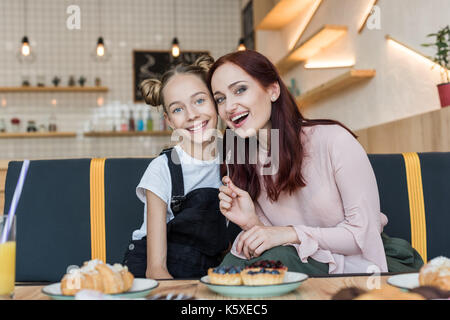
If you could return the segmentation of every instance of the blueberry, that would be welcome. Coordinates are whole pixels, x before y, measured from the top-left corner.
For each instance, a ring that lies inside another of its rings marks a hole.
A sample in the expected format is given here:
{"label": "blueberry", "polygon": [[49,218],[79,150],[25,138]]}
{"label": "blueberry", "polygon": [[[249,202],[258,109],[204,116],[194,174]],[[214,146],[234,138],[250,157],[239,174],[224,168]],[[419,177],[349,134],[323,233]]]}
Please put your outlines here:
{"label": "blueberry", "polygon": [[273,270],[272,269],[271,274],[280,274],[279,271],[275,270]]}
{"label": "blueberry", "polygon": [[227,273],[226,272],[225,267],[221,266],[223,267],[217,267],[214,269],[213,270],[214,273],[223,274]]}

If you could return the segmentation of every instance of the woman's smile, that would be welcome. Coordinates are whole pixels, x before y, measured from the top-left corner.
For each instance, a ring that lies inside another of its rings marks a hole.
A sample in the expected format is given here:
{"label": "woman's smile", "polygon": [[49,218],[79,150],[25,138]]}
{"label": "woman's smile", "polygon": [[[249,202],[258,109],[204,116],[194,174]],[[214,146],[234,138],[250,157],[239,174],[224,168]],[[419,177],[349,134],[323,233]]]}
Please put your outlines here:
{"label": "woman's smile", "polygon": [[249,136],[261,129],[266,129],[271,123],[270,119],[272,108],[271,96],[277,96],[277,83],[271,84],[265,87],[247,73],[240,67],[232,63],[225,63],[217,68],[214,72],[211,79],[211,87],[217,106],[219,114],[227,123],[228,126],[234,130],[240,129],[237,134],[244,138]]}
{"label": "woman's smile", "polygon": [[249,115],[249,111],[243,111],[245,112],[240,112],[234,113],[230,115],[229,119],[233,124],[235,128],[238,128],[244,125]]}

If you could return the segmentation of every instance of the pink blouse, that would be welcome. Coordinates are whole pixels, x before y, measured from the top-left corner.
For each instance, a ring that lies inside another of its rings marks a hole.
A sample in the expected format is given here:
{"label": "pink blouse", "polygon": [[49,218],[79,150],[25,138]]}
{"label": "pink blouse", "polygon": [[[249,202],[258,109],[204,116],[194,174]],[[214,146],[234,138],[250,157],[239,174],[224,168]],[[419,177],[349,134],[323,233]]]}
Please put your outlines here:
{"label": "pink blouse", "polygon": [[[287,244],[295,247],[302,262],[306,263],[308,257],[320,262],[329,264],[329,274],[388,272],[384,248],[380,234],[387,223],[387,217],[381,212],[377,185],[374,173],[365,151],[356,139],[343,127],[336,125],[318,125],[301,129],[305,155],[302,171],[306,186],[299,189],[291,195],[283,192],[277,201],[272,203],[268,198],[263,185],[261,193],[255,204],[257,215],[265,226],[293,226],[301,243],[297,244]],[[233,255],[245,259],[243,254],[237,254],[236,247],[240,233],[234,243],[231,251]]]}

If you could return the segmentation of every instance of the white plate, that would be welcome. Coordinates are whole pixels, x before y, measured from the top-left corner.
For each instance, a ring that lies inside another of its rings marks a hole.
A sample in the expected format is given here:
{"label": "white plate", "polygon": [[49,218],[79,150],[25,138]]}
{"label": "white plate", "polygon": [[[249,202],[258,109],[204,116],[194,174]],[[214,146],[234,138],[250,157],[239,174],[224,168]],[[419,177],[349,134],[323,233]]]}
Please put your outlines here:
{"label": "white plate", "polygon": [[409,273],[407,274],[402,274],[393,276],[389,278],[388,277],[387,283],[398,288],[410,290],[420,286],[419,281],[419,273]]}
{"label": "white plate", "polygon": [[308,277],[306,274],[288,271],[285,275],[284,282],[280,284],[270,285],[259,285],[255,286],[241,285],[227,285],[211,284],[208,276],[204,276],[199,280],[211,290],[225,296],[243,298],[255,298],[279,296],[287,293],[298,288]]}
{"label": "white plate", "polygon": [[[159,285],[157,281],[152,279],[139,278],[135,278],[133,282],[132,288],[127,292],[119,294],[111,294],[111,296],[116,297],[121,297],[129,299],[141,298],[145,297],[154,289]],[[54,299],[61,300],[73,300],[75,296],[67,296],[62,294],[60,286],[60,282],[46,286],[42,290],[42,292],[47,295]]]}

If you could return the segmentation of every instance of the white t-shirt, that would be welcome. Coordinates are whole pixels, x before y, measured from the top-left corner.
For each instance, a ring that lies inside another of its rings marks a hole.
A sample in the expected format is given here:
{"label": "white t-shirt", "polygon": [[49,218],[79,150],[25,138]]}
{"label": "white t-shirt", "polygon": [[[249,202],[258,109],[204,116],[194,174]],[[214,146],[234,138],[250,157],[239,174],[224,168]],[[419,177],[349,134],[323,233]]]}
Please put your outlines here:
{"label": "white t-shirt", "polygon": [[[147,215],[146,190],[151,191],[160,198],[167,204],[167,208],[166,223],[175,217],[170,207],[170,201],[172,194],[172,188],[170,171],[168,165],[168,161],[167,156],[163,154],[151,161],[147,168],[136,189],[137,197],[145,204],[144,209],[144,216],[143,223],[140,229],[134,231],[132,235],[132,240],[139,240],[146,236],[147,232]],[[178,145],[174,147],[180,159],[183,173],[184,187],[185,195],[194,189],[211,187],[218,188],[222,185],[220,174],[219,157],[213,160],[205,161],[199,160],[192,157]]]}

